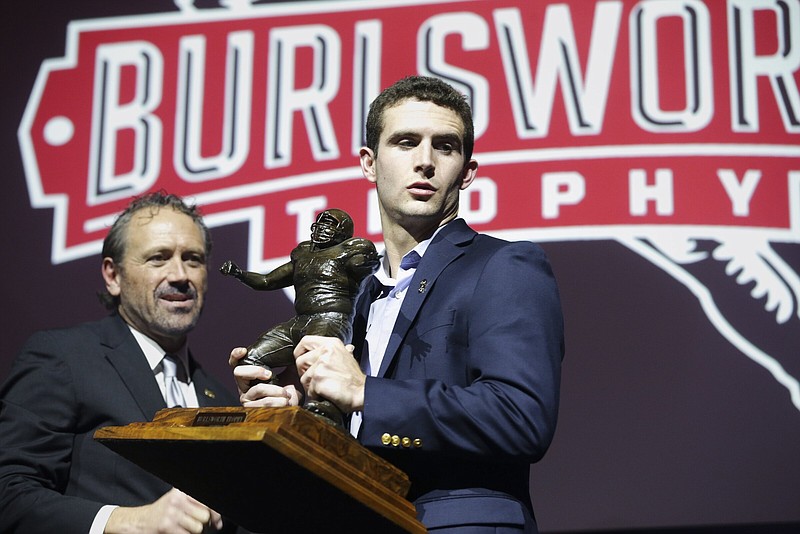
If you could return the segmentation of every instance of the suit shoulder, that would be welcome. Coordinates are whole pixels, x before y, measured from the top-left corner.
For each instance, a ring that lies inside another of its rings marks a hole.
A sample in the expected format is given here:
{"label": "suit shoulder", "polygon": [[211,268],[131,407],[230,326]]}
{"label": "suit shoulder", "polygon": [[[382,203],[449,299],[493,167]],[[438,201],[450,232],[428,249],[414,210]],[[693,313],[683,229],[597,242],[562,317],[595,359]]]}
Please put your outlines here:
{"label": "suit shoulder", "polygon": [[518,251],[521,253],[534,254],[538,256],[545,256],[544,250],[539,244],[529,241],[510,241],[485,234],[478,233],[474,242],[480,248],[484,250],[497,250],[506,249],[510,251]]}
{"label": "suit shoulder", "polygon": [[493,273],[501,277],[506,277],[517,268],[523,269],[527,272],[540,272],[545,273],[549,276],[553,276],[553,270],[546,252],[539,244],[528,241],[508,241],[484,234],[479,234],[474,241],[474,245],[465,255],[468,262],[483,265],[483,274],[489,274]]}
{"label": "suit shoulder", "polygon": [[71,326],[40,330],[32,334],[23,345],[21,353],[32,352],[53,352],[65,357],[78,356],[90,346],[96,346],[112,329],[117,328],[113,322],[119,320],[112,317],[108,317],[104,319],[76,324]]}
{"label": "suit shoulder", "polygon": [[96,335],[103,329],[104,320],[98,320],[94,321],[89,321],[73,325],[39,330],[33,333],[29,339],[40,339],[38,338],[64,340],[73,338],[78,339]]}

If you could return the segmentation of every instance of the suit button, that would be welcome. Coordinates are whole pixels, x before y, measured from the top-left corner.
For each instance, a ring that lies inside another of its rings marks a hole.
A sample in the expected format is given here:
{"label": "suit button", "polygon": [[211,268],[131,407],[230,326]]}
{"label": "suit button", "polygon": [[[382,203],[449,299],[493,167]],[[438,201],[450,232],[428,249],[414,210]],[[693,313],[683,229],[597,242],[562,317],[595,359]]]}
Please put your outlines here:
{"label": "suit button", "polygon": [[413,441],[413,446],[416,448],[421,448],[422,446],[422,440],[419,438],[415,438]]}
{"label": "suit button", "polygon": [[399,446],[400,442],[400,440],[399,436],[395,435],[394,434],[391,438],[391,442],[392,446],[396,447]]}
{"label": "suit button", "polygon": [[383,445],[390,445],[391,443],[391,438],[390,434],[386,433],[384,433],[381,437],[381,441]]}
{"label": "suit button", "polygon": [[409,448],[411,445],[411,439],[408,437],[403,437],[401,441],[401,445],[405,448]]}

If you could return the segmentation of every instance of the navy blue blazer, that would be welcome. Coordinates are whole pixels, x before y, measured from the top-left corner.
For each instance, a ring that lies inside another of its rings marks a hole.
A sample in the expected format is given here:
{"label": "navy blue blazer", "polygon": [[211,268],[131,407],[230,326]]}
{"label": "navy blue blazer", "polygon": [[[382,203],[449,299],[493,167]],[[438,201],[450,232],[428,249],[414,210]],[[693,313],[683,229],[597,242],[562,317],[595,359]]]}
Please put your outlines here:
{"label": "navy blue blazer", "polygon": [[[126,324],[118,315],[112,315],[104,319],[71,328],[38,332],[29,339],[16,359],[7,379],[0,390],[0,532],[87,533],[98,510],[105,504],[136,506],[152,502],[165,493],[170,486],[94,440],[93,433],[100,427],[125,425],[137,421],[150,421],[158,410],[166,408],[161,392],[146,359]],[[239,405],[236,397],[211,377],[190,356],[190,371],[200,406]]]}
{"label": "navy blue blazer", "polygon": [[[430,529],[463,525],[498,524],[516,525],[527,532],[536,532],[529,490],[529,465],[541,459],[553,439],[557,419],[561,363],[564,352],[563,321],[557,285],[543,249],[531,242],[508,242],[475,232],[462,219],[455,219],[435,236],[417,269],[407,292],[377,377],[367,377],[360,442],[407,472],[412,484],[409,498],[416,504],[419,519]],[[353,338],[356,357],[361,358],[369,308],[378,282],[371,276],[366,282],[358,299]]]}

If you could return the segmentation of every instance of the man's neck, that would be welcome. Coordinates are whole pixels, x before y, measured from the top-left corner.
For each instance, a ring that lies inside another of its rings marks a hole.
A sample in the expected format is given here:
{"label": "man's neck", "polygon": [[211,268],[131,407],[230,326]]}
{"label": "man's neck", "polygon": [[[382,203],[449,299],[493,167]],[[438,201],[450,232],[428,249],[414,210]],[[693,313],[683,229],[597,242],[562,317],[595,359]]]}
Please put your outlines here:
{"label": "man's neck", "polygon": [[441,221],[434,225],[424,226],[418,226],[411,228],[397,224],[385,226],[383,234],[385,250],[390,270],[390,276],[394,277],[399,271],[400,264],[404,255],[424,241],[431,238],[438,229],[452,220],[452,218],[448,218],[447,220]]}
{"label": "man's neck", "polygon": [[154,336],[151,334],[146,334],[131,321],[121,309],[117,309],[119,314],[129,327],[136,331],[141,335],[149,339],[160,347],[166,352],[171,353],[176,353],[183,347],[186,342],[187,336],[185,335],[174,338],[163,336]]}

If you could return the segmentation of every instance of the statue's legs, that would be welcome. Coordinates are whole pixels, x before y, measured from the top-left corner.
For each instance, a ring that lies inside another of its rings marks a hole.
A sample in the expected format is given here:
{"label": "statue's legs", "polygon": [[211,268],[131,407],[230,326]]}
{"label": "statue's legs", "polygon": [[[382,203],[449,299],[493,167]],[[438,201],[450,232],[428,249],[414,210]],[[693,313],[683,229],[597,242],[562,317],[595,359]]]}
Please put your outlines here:
{"label": "statue's legs", "polygon": [[[247,349],[247,355],[240,361],[240,365],[256,365],[270,369],[285,367],[294,364],[293,352],[295,345],[293,333],[297,319],[277,325],[263,334],[252,344]],[[272,384],[277,381],[277,373],[273,373]]]}
{"label": "statue's legs", "polygon": [[[352,335],[351,317],[347,314],[329,312],[311,315],[304,329],[304,334],[336,337],[348,343]],[[324,399],[316,399],[305,402],[305,408],[316,415],[320,416],[328,422],[346,432],[344,425],[344,413],[333,403]]]}
{"label": "statue's legs", "polygon": [[336,337],[347,343],[352,336],[351,316],[347,314],[335,312],[328,312],[326,313],[319,313],[309,316],[303,328],[303,335],[315,335],[332,337]]}
{"label": "statue's legs", "polygon": [[[314,335],[336,337],[346,342],[350,341],[352,331],[351,317],[347,314],[329,312],[310,315],[300,315],[284,323],[277,325],[260,336],[258,340],[248,347],[247,355],[241,360],[240,365],[245,364],[256,365],[270,369],[284,368],[295,363],[293,352],[296,345],[304,335]],[[307,400],[304,407],[311,412],[344,431],[344,414],[332,403],[326,399]],[[270,383],[278,383],[277,372],[274,372]]]}

